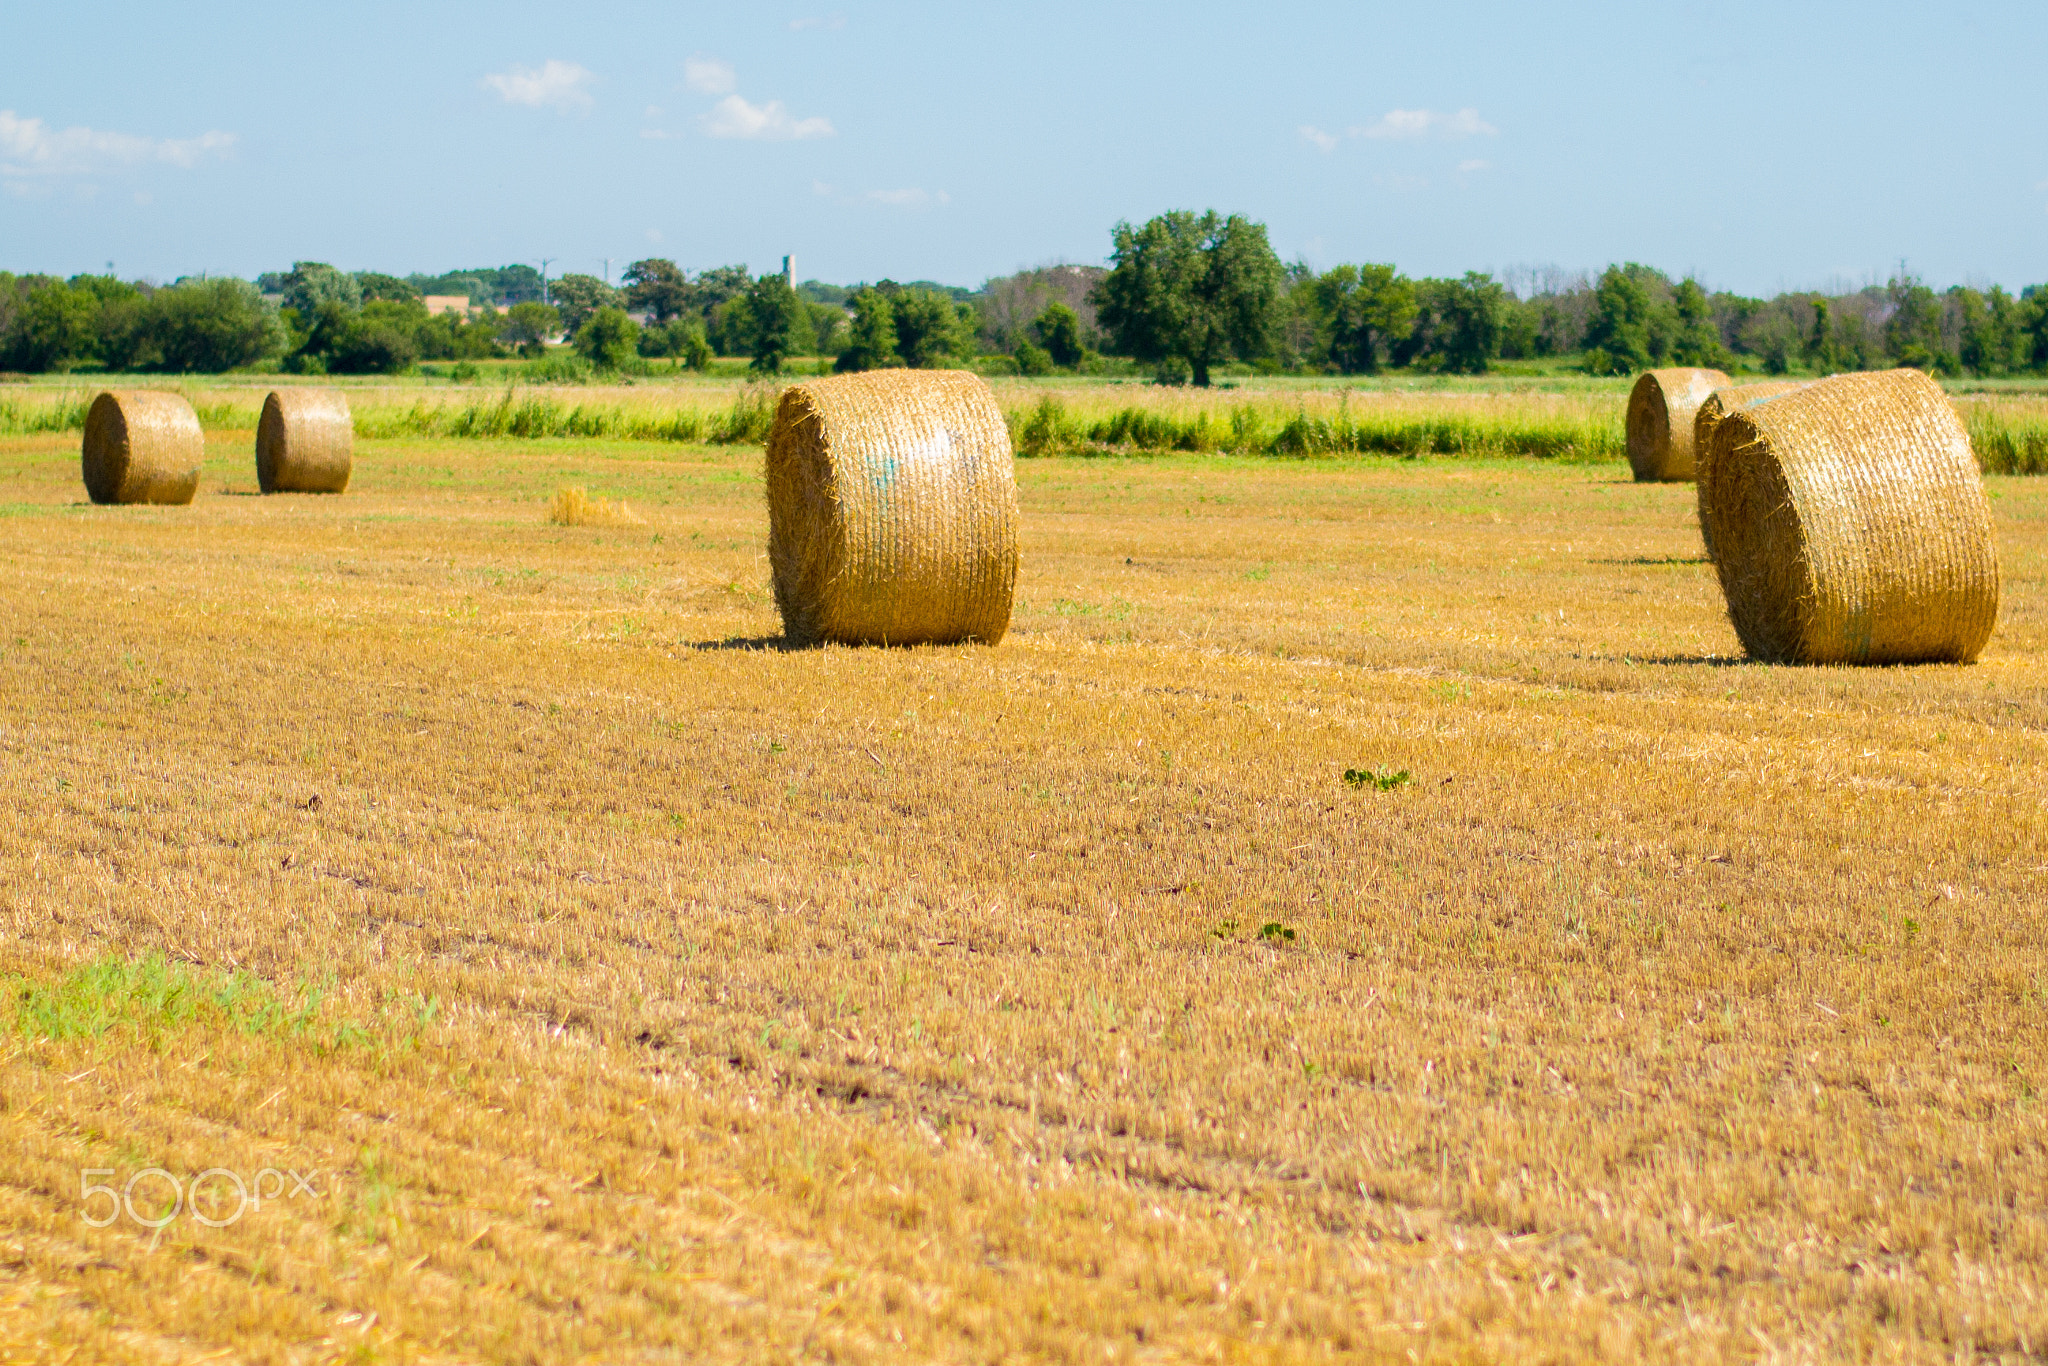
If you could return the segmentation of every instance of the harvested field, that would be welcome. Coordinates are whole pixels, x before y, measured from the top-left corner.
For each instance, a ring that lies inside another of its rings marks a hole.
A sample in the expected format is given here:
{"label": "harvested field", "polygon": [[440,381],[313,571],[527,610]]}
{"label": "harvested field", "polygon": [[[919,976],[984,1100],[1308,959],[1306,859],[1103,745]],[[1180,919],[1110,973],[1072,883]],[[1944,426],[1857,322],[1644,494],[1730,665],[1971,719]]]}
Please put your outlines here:
{"label": "harvested field", "polygon": [[[1634,485],[1624,462],[1184,456],[1019,461],[1023,538],[1015,618],[1000,647],[780,650],[757,449],[653,442],[358,437],[346,498],[260,499],[240,428],[203,413],[209,460],[190,508],[86,506],[73,432],[0,437],[0,972],[0,1354],[107,1361],[1062,1360],[2022,1358],[2048,1344],[2048,904],[2048,482],[1991,477],[2004,613],[1981,664],[1901,669],[1778,668],[1741,663],[1684,485]],[[565,484],[629,502],[644,526],[551,525],[548,499]],[[213,1176],[196,1210],[168,1199],[207,1171],[278,1180],[254,1209]]]}

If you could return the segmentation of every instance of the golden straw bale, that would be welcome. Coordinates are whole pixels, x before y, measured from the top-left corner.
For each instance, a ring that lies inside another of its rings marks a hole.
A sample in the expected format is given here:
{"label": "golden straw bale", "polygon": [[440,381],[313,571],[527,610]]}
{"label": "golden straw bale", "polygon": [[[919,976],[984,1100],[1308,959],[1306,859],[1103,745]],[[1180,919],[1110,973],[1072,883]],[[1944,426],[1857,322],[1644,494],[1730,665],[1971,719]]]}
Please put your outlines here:
{"label": "golden straw bale", "polygon": [[1000,641],[1010,622],[1017,567],[1018,510],[1011,445],[1003,414],[983,380],[968,372],[887,370],[835,376],[792,387],[781,396],[767,448],[766,477],[770,516],[769,558],[786,636],[793,643],[901,644]]}
{"label": "golden straw bale", "polygon": [[1969,662],[1980,654],[1997,620],[2000,570],[1988,503],[1964,425],[1940,387],[1922,372],[1909,369],[1837,376],[1728,414],[1712,433],[1706,496],[1719,575],[1736,632],[1751,657],[1772,662],[1839,663]]}
{"label": "golden straw bale", "polygon": [[82,442],[82,474],[91,500],[103,504],[190,504],[197,489],[204,455],[204,435],[191,404],[179,394],[157,391],[109,391],[98,394],[87,413]]}
{"label": "golden straw bale", "polygon": [[1713,558],[1714,553],[1707,502],[1708,482],[1703,469],[1709,454],[1711,433],[1727,412],[1804,388],[1811,381],[1768,381],[1727,386],[1715,389],[1700,405],[1695,416],[1693,445],[1699,521],[1708,558]]}
{"label": "golden straw bale", "polygon": [[340,390],[323,388],[273,390],[265,399],[256,434],[256,461],[261,492],[341,493],[346,490],[352,471],[352,420],[347,398]]}
{"label": "golden straw bale", "polygon": [[1693,421],[1697,409],[1713,390],[1729,384],[1729,376],[1715,369],[1672,368],[1645,372],[1636,382],[1629,397],[1626,419],[1626,450],[1636,481],[1691,480],[1694,474]]}

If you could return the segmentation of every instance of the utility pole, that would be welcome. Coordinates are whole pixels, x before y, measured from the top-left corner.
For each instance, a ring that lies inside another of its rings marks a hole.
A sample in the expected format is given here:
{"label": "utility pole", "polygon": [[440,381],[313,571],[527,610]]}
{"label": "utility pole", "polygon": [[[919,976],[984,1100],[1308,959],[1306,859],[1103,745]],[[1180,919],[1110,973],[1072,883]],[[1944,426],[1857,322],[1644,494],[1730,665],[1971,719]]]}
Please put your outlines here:
{"label": "utility pole", "polygon": [[610,282],[609,275],[609,264],[610,258],[603,258],[604,272],[603,276],[605,283],[609,286]]}
{"label": "utility pole", "polygon": [[542,258],[540,262],[541,290],[541,301],[544,305],[548,302],[547,281],[546,272],[548,265],[558,258]]}

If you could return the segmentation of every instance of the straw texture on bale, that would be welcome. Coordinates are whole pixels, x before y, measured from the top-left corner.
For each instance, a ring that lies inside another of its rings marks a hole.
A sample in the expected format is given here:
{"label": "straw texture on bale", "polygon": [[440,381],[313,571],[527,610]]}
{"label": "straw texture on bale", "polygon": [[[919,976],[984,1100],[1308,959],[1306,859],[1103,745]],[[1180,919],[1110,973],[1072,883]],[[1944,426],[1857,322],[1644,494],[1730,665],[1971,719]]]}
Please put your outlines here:
{"label": "straw texture on bale", "polygon": [[1644,372],[1632,388],[1626,413],[1626,450],[1636,481],[1688,480],[1694,478],[1693,421],[1698,408],[1714,389],[1729,385],[1729,376],[1715,369],[1672,368]]}
{"label": "straw texture on bale", "polygon": [[793,643],[906,644],[1000,641],[1010,622],[1017,567],[1018,512],[1011,444],[1003,416],[985,382],[968,372],[889,370],[835,376],[792,387],[781,396],[767,446],[766,479],[770,516],[769,560],[786,636]]}
{"label": "straw texture on bale", "polygon": [[95,398],[86,417],[82,445],[82,474],[91,501],[102,504],[190,504],[197,489],[204,452],[204,435],[191,404],[180,395],[159,391],[104,391]]}
{"label": "straw texture on bale", "polygon": [[1811,381],[1768,381],[1727,386],[1715,389],[1700,405],[1695,416],[1693,445],[1699,521],[1708,558],[1714,558],[1714,549],[1707,499],[1709,486],[1705,471],[1713,430],[1727,413],[1772,398],[1804,388]]}
{"label": "straw texture on bale", "polygon": [[266,397],[257,429],[256,450],[258,480],[262,492],[342,493],[346,490],[352,471],[352,419],[346,396],[337,389],[301,388],[275,390]]}
{"label": "straw texture on bale", "polygon": [[1963,424],[1938,384],[1917,369],[1837,376],[1730,413],[1715,428],[1705,469],[1717,568],[1736,632],[1749,655],[1768,662],[1849,663],[1969,662],[1980,654],[1997,620],[1999,571],[1989,506]]}

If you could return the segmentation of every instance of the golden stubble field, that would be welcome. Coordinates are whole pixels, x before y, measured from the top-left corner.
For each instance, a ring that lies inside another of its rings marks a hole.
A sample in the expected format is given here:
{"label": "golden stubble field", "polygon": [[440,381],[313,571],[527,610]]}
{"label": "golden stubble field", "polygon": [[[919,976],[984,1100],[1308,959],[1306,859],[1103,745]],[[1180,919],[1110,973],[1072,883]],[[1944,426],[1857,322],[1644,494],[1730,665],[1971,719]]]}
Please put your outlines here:
{"label": "golden stubble field", "polygon": [[[191,509],[83,507],[73,436],[0,444],[0,1017],[0,1358],[86,1361],[1107,1360],[1987,1359],[2048,1352],[2048,919],[2046,482],[1992,480],[2007,587],[2001,629],[1980,666],[1857,671],[1741,665],[1692,521],[1690,486],[1635,487],[1622,466],[1173,458],[1021,462],[1026,544],[1015,629],[998,648],[782,651],[767,588],[758,452],[638,443],[363,442],[346,498],[255,497],[247,432],[223,432]],[[167,1185],[209,1171],[306,1176],[288,1196],[171,1209]],[[564,482],[631,502],[644,527],[551,527],[545,503]],[[86,1183],[131,1191],[103,1228]]]}

